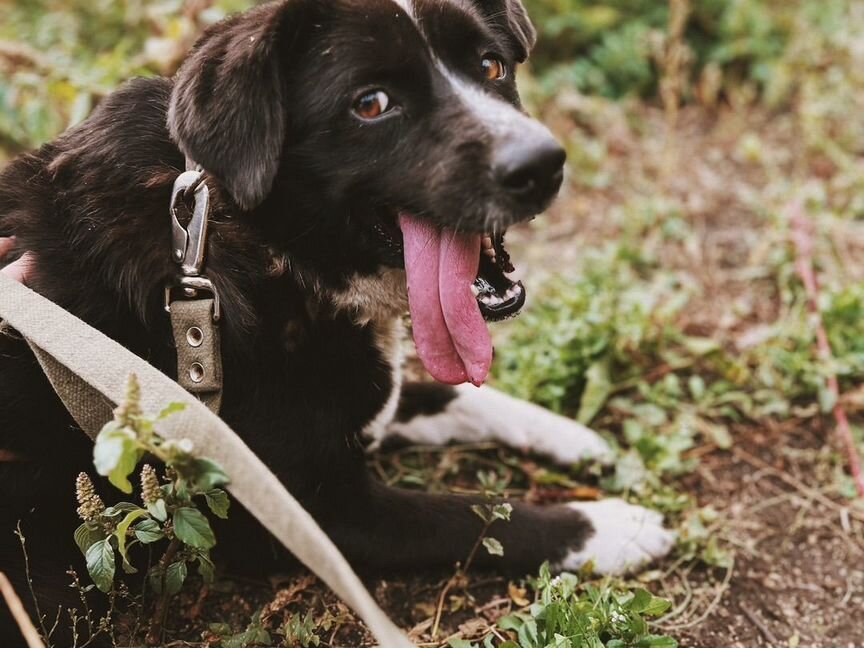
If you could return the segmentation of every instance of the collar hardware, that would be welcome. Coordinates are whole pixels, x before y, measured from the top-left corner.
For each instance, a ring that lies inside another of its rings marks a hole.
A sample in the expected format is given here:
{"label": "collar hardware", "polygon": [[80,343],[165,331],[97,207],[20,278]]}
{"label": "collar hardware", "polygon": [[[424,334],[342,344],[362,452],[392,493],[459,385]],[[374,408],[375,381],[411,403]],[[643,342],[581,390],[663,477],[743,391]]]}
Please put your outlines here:
{"label": "collar hardware", "polygon": [[[172,258],[181,268],[183,275],[176,284],[165,286],[165,310],[170,314],[172,298],[175,289],[181,290],[184,299],[199,299],[202,292],[213,297],[213,322],[217,321],[221,318],[220,298],[213,284],[203,272],[205,263],[210,199],[210,192],[200,170],[190,170],[179,175],[173,186],[170,213],[172,232]],[[192,216],[187,225],[181,224],[178,214],[179,205],[191,194],[192,204]]]}

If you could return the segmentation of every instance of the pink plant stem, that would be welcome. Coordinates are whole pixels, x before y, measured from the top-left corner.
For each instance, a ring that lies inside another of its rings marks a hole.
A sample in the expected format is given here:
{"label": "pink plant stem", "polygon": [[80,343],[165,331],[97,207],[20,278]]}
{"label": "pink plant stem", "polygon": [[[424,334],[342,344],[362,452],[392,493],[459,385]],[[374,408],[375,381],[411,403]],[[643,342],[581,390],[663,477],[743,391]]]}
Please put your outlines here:
{"label": "pink plant stem", "polygon": [[[817,357],[827,364],[834,358],[824,325],[819,304],[819,286],[813,267],[813,225],[806,215],[802,202],[796,201],[787,205],[787,214],[792,226],[792,236],[796,249],[796,269],[804,285],[811,320],[816,329]],[[832,373],[826,380],[826,384],[835,401],[833,412],[837,427],[837,432],[846,449],[850,470],[859,496],[864,498],[864,475],[862,475],[861,460],[854,440],[846,413],[840,401],[839,383],[836,374]]]}

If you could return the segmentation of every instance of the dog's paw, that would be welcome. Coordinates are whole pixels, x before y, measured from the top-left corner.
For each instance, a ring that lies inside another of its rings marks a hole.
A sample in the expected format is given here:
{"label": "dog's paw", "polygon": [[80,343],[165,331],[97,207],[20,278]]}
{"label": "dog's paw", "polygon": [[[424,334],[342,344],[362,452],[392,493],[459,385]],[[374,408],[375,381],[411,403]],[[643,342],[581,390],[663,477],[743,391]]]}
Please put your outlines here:
{"label": "dog's paw", "polygon": [[659,558],[666,556],[675,544],[676,534],[663,527],[663,516],[659,513],[637,505],[633,505],[619,499],[610,499],[596,502],[579,502],[568,504],[568,508],[580,512],[593,526],[594,532],[578,550],[571,550],[556,567],[565,571],[577,570],[589,561],[593,561],[595,572],[612,575],[632,572]]}

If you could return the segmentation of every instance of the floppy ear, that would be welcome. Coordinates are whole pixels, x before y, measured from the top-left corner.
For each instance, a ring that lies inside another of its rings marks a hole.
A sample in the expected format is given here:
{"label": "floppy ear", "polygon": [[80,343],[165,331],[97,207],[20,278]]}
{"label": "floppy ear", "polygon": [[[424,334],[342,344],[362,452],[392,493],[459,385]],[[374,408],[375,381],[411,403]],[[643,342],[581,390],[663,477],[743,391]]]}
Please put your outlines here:
{"label": "floppy ear", "polygon": [[515,47],[517,62],[522,63],[527,59],[536,42],[537,36],[536,30],[533,25],[521,0],[476,0],[483,12],[507,31]]}
{"label": "floppy ear", "polygon": [[271,190],[279,165],[286,132],[285,43],[291,43],[298,0],[283,0],[262,6],[219,23],[210,29],[198,42],[176,76],[168,112],[168,125],[173,139],[182,152],[220,181],[242,209],[249,210],[261,203]]}

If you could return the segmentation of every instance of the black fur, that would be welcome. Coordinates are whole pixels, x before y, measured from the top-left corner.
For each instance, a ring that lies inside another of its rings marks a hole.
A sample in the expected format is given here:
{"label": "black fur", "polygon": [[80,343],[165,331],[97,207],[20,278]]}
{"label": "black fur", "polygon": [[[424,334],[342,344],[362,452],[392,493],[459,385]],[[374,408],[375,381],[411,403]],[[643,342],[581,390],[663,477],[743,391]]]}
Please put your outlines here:
{"label": "black fur", "polygon": [[[207,170],[212,201],[207,270],[223,300],[224,418],[315,516],[358,569],[449,567],[466,556],[481,528],[467,498],[433,496],[386,488],[367,475],[360,433],[382,409],[394,387],[390,361],[377,342],[404,305],[380,303],[369,316],[338,301],[357,276],[373,277],[398,262],[374,228],[383,213],[404,207],[446,226],[478,231],[507,225],[538,213],[546,204],[524,205],[501,191],[488,171],[498,136],[456,96],[434,63],[433,52],[467,82],[518,107],[513,73],[497,84],[483,79],[478,60],[492,50],[511,67],[526,57],[535,35],[518,0],[417,2],[421,30],[392,0],[289,0],[260,7],[211,28],[174,79],[133,80],[105,100],[88,120],[41,149],[13,161],[0,176],[0,234],[11,234],[37,258],[31,286],[174,377],[176,362],[169,325],[161,304],[162,289],[179,276],[171,257],[168,207],[172,185],[188,155]],[[90,467],[89,446],[49,386],[25,344],[14,336],[0,336],[0,447],[27,460],[0,464],[0,568],[22,582],[21,556],[11,529],[23,517],[29,537],[54,539],[47,547],[34,539],[30,559],[40,570],[35,584],[46,608],[61,599],[62,566],[73,562],[83,571],[72,541],[75,474]],[[523,573],[580,545],[592,530],[576,512],[517,504],[512,523],[496,531],[508,551],[494,566]],[[262,530],[254,545],[274,550],[250,551],[250,532],[258,526],[239,511],[219,534],[222,554],[236,569],[268,571],[287,559]],[[386,86],[401,107],[374,123],[361,122],[350,110],[359,91]],[[430,409],[405,401],[401,416]]]}

